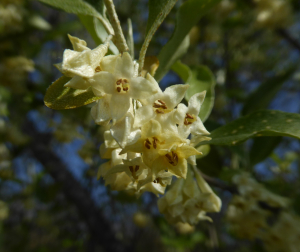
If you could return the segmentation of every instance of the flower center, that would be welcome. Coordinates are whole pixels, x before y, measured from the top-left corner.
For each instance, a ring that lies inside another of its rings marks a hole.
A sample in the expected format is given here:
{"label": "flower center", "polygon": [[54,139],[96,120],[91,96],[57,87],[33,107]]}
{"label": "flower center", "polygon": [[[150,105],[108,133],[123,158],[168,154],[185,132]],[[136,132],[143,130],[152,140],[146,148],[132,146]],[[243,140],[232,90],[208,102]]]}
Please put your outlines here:
{"label": "flower center", "polygon": [[136,180],[138,179],[138,178],[136,174],[136,173],[139,169],[139,166],[137,165],[135,166],[129,166],[129,169],[131,173],[133,178]]}
{"label": "flower center", "polygon": [[176,166],[178,163],[178,155],[173,151],[165,155],[168,160],[168,161],[171,165]]}
{"label": "flower center", "polygon": [[160,114],[164,114],[170,112],[167,107],[166,104],[166,103],[159,99],[160,100],[158,100],[153,103],[153,107],[156,113]]}
{"label": "flower center", "polygon": [[157,143],[158,145],[159,141],[156,137],[152,137],[152,141],[153,142],[149,141],[151,140],[151,137],[150,139],[148,138],[144,141],[144,145],[147,149],[151,149],[151,145],[155,150],[157,147]]}
{"label": "flower center", "polygon": [[127,90],[128,92],[130,86],[129,85],[129,81],[127,79],[123,78],[124,79],[118,79],[116,82],[116,91],[120,93],[127,93]]}
{"label": "flower center", "polygon": [[99,66],[98,65],[95,69],[95,72],[100,72],[101,71],[101,67]]}
{"label": "flower center", "polygon": [[184,120],[184,125],[189,125],[196,121],[196,116],[188,114],[187,112],[186,115],[186,116]]}

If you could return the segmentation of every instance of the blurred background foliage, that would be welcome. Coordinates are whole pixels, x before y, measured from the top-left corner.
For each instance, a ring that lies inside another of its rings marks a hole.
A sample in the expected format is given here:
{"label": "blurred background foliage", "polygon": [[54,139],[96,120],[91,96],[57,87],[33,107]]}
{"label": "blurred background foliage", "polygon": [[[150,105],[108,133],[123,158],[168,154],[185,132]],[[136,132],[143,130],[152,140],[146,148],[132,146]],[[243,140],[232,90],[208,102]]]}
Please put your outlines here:
{"label": "blurred background foliage", "polygon": [[[169,225],[158,211],[155,196],[147,193],[137,199],[122,192],[112,191],[104,185],[104,181],[96,179],[97,169],[103,161],[98,155],[104,129],[94,124],[90,116],[90,105],[71,110],[54,111],[44,106],[43,97],[49,85],[62,74],[52,65],[61,61],[64,49],[71,47],[67,34],[86,40],[90,49],[98,45],[82,23],[84,18],[55,9],[34,0],[1,0],[0,5],[0,207],[0,251],[44,252],[53,251],[230,251],[246,252],[251,251],[300,251],[299,247],[292,250],[268,247],[259,239],[245,239],[232,230],[226,217],[226,211],[234,192],[229,189],[232,177],[241,171],[247,171],[272,192],[291,199],[290,211],[300,215],[300,203],[299,161],[300,147],[299,140],[287,137],[275,136],[256,137],[230,146],[206,145],[200,147],[205,156],[197,160],[197,165],[222,199],[223,205],[221,213],[210,215],[214,223],[200,222],[195,228],[185,224]],[[299,59],[300,53],[300,3],[296,0],[286,0],[277,8],[272,0],[222,0],[214,5],[189,32],[190,44],[185,55],[172,68],[160,82],[162,89],[174,84],[197,80],[194,88],[205,85],[210,89],[208,109],[214,105],[210,115],[201,115],[207,129],[211,131],[240,117],[262,109],[271,109],[295,113],[300,111]],[[148,12],[148,0],[115,0],[115,4],[123,29],[127,31],[127,18],[132,20],[136,57],[143,43],[146,31]],[[157,56],[174,31],[176,14],[184,0],[179,0],[156,33],[150,45],[147,55]],[[217,187],[221,179],[228,187]],[[98,0],[88,0],[92,5],[97,6]],[[185,72],[183,64],[191,68]]]}

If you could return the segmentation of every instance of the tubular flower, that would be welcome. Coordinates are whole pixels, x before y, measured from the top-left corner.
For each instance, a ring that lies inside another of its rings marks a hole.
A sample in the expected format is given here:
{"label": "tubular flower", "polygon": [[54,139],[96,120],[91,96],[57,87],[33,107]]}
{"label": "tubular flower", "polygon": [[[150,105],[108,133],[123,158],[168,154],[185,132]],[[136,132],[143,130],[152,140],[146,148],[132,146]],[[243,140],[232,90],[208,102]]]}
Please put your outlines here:
{"label": "tubular flower", "polygon": [[77,89],[86,89],[91,86],[91,83],[93,83],[95,74],[100,71],[101,71],[100,64],[101,61],[107,52],[108,51],[109,41],[103,44],[92,50],[88,48],[86,42],[70,35],[69,34],[69,38],[73,46],[73,50],[65,49],[63,56],[63,62],[55,65],[65,76],[73,78],[64,86],[71,87]]}
{"label": "tubular flower", "polygon": [[103,71],[99,72],[95,77],[95,81],[93,84],[93,90],[96,95],[104,93],[110,95],[110,108],[111,118],[114,120],[119,120],[123,118],[129,109],[132,99],[144,99],[155,94],[157,90],[149,81],[142,77],[135,77],[135,71],[134,64],[130,55],[126,51],[122,56],[118,56],[116,60],[115,65],[111,72]]}
{"label": "tubular flower", "polygon": [[[134,126],[139,127],[146,123],[152,119],[154,119],[165,124],[164,130],[169,129],[174,130],[176,124],[173,118],[174,109],[182,100],[189,85],[184,85],[178,84],[180,85],[174,85],[167,88],[163,93],[161,90],[156,94],[152,96],[146,97],[148,98],[140,101],[144,105],[136,111]],[[148,78],[152,83],[156,81],[148,74]],[[173,124],[173,128],[171,125],[169,124]],[[153,85],[156,86],[157,84]]]}
{"label": "tubular flower", "polygon": [[187,107],[183,104],[182,103],[178,105],[176,112],[174,113],[174,117],[175,117],[178,124],[179,124],[178,129],[180,135],[185,138],[189,136],[190,132],[194,135],[208,135],[209,133],[205,128],[201,120],[198,116],[200,109],[205,97],[206,91],[202,91],[204,92],[198,93],[196,94],[191,97],[188,103],[188,107]]}
{"label": "tubular flower", "polygon": [[161,213],[163,213],[168,221],[174,224],[178,222],[189,223],[190,225],[194,225],[200,220],[212,220],[206,216],[206,212],[215,212],[220,211],[221,206],[220,201],[207,184],[204,180],[198,179],[196,183],[192,176],[191,171],[188,171],[186,179],[178,179],[167,193],[162,197],[158,201],[158,207]]}

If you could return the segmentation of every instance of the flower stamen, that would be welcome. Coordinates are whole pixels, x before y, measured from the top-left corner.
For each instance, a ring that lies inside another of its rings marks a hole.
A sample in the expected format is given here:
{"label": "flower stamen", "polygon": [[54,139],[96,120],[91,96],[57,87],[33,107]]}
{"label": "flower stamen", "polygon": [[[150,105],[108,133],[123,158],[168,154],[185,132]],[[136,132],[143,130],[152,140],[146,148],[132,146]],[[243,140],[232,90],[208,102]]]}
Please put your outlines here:
{"label": "flower stamen", "polygon": [[117,92],[126,93],[129,89],[129,83],[128,85],[129,81],[126,79],[119,79],[116,81],[117,89],[116,87]]}
{"label": "flower stamen", "polygon": [[189,125],[193,123],[195,120],[196,122],[196,117],[193,115],[191,115],[187,113],[186,114],[184,121],[184,125]]}
{"label": "flower stamen", "polygon": [[132,176],[136,181],[138,178],[136,174],[136,173],[139,169],[139,167],[137,164],[134,168],[134,166],[129,166],[129,169],[132,174]]}
{"label": "flower stamen", "polygon": [[172,150],[172,152],[165,155],[167,157],[168,161],[171,165],[176,166],[178,163],[178,155],[174,152]]}

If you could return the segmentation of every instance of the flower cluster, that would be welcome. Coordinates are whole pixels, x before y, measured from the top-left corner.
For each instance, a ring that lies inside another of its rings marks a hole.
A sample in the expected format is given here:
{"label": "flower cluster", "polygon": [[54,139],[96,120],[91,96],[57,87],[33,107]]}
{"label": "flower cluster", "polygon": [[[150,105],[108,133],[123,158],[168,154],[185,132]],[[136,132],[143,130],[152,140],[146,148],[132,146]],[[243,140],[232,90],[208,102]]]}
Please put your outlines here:
{"label": "flower cluster", "polygon": [[[267,250],[271,252],[283,251],[294,252],[298,251],[300,245],[299,232],[300,222],[299,218],[286,210],[289,205],[289,200],[283,197],[277,195],[269,191],[257,182],[246,173],[233,177],[233,182],[237,185],[239,194],[234,196],[228,208],[227,215],[227,219],[230,224],[231,230],[241,238],[252,240],[259,239],[263,240]],[[281,211],[280,215],[276,216],[279,212]],[[274,217],[276,217],[276,220],[274,224]],[[283,237],[282,233],[286,234]]]}
{"label": "flower cluster", "polygon": [[209,186],[204,180],[199,172],[195,168],[195,172],[196,182],[193,178],[190,169],[188,172],[186,179],[178,179],[164,197],[161,197],[158,201],[158,205],[160,212],[164,214],[167,220],[171,223],[179,223],[177,222],[187,223],[191,225],[195,225],[200,220],[207,220],[212,221],[210,217],[206,216],[206,212],[219,212],[221,207],[221,201],[218,196],[214,194],[214,193]]}
{"label": "flower cluster", "polygon": [[[167,185],[171,184],[173,176],[179,178],[176,183],[182,185],[187,176],[188,163],[195,165],[195,155],[202,154],[195,149],[195,145],[202,141],[211,139],[205,136],[209,134],[198,115],[205,96],[205,92],[198,93],[191,97],[187,106],[181,103],[189,86],[182,84],[170,86],[163,92],[154,78],[148,73],[143,77],[138,75],[138,63],[133,60],[129,53],[125,52],[121,55],[113,55],[105,56],[109,45],[109,41],[92,50],[87,47],[86,42],[75,37],[69,36],[74,50],[65,50],[62,63],[56,65],[60,71],[72,79],[65,86],[77,89],[91,89],[97,97],[101,97],[91,109],[91,114],[96,124],[104,126],[108,129],[104,133],[104,142],[100,148],[101,157],[110,160],[99,167],[98,177],[103,177],[106,185],[110,185],[113,190],[126,190],[134,194],[139,195],[145,191],[152,192],[157,195],[163,194]],[[203,211],[209,211],[213,208],[219,210],[220,206],[214,207],[204,200],[210,201],[212,191],[195,189],[195,195],[190,197],[204,197],[200,202],[208,206]],[[185,220],[194,224],[195,220]],[[187,183],[186,188],[190,188]]]}

